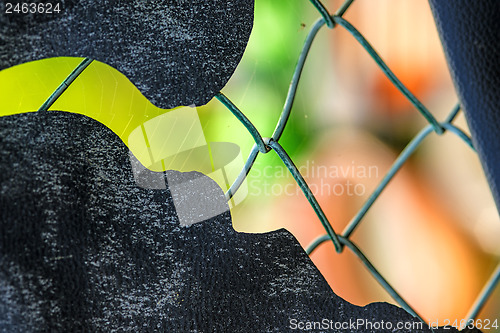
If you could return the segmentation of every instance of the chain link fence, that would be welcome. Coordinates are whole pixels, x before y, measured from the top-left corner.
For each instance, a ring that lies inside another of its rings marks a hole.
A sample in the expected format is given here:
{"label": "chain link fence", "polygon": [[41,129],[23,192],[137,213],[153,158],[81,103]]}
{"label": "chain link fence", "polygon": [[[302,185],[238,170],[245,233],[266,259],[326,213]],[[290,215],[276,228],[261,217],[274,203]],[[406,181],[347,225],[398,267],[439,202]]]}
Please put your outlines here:
{"label": "chain link fence", "polygon": [[[433,132],[439,135],[450,132],[457,136],[471,149],[475,151],[471,138],[453,123],[460,111],[460,105],[457,104],[443,121],[439,121],[426,107],[420,100],[415,97],[386,64],[367,40],[350,22],[342,17],[355,0],[346,0],[332,16],[319,0],[309,0],[321,16],[313,25],[308,34],[296,65],[281,115],[273,133],[270,137],[262,136],[260,132],[238,107],[226,96],[222,93],[217,94],[216,98],[244,125],[255,142],[243,169],[236,180],[226,193],[226,199],[230,200],[245,180],[259,154],[266,154],[272,151],[277,154],[292,175],[315,212],[325,230],[325,234],[317,238],[307,247],[306,251],[309,255],[322,244],[326,242],[332,242],[337,253],[342,253],[346,247],[359,258],[374,277],[393,299],[408,312],[424,321],[418,310],[409,305],[376,268],[355,243],[351,239],[353,232],[358,228],[366,214],[405,163],[414,153],[425,139]],[[326,28],[331,29],[342,28],[349,32],[370,56],[384,74],[426,120],[428,124],[406,145],[378,185],[342,232],[335,231],[301,173],[279,141],[290,117],[292,108],[301,76],[308,54],[319,31]],[[475,319],[499,283],[500,277],[500,264],[495,270],[474,302],[471,306],[467,316],[460,324],[465,327]]]}
{"label": "chain link fence", "polygon": [[[358,257],[374,277],[393,299],[407,311],[425,323],[418,310],[409,305],[405,300],[391,285],[351,239],[352,234],[359,226],[367,213],[398,172],[424,141],[432,132],[441,135],[446,132],[450,132],[459,137],[470,149],[475,150],[471,138],[453,123],[460,111],[460,105],[455,106],[444,120],[440,121],[427,109],[425,105],[410,92],[381,58],[363,35],[348,21],[342,17],[355,0],[346,0],[333,15],[329,13],[323,4],[318,0],[309,0],[321,16],[311,27],[299,56],[282,111],[274,131],[270,137],[263,136],[256,127],[232,101],[222,93],[218,93],[216,97],[246,128],[255,142],[243,168],[235,181],[226,192],[226,198],[229,202],[245,180],[259,154],[266,154],[272,151],[281,159],[303,192],[325,230],[325,234],[317,238],[307,247],[306,251],[309,255],[322,244],[326,242],[332,242],[337,253],[341,253],[347,248]],[[344,29],[351,34],[370,56],[384,74],[426,120],[428,124],[406,145],[378,185],[342,232],[334,229],[304,178],[285,149],[280,145],[280,140],[289,120],[304,66],[309,52],[318,33],[322,29],[336,29]],[[464,327],[477,317],[497,286],[500,280],[500,264],[495,270],[474,302],[471,306],[466,319],[461,323]],[[92,60],[85,58],[40,108],[39,111],[47,111],[71,83],[82,73]]]}

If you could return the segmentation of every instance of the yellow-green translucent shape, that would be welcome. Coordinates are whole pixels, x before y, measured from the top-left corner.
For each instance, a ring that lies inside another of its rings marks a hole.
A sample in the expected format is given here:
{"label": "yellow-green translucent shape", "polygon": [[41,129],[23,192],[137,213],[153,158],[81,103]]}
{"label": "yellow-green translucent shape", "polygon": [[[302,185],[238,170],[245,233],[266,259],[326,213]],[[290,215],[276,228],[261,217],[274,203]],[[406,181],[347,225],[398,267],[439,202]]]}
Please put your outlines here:
{"label": "yellow-green translucent shape", "polygon": [[[151,104],[127,78],[115,69],[101,62],[93,61],[64,92],[49,109],[81,114],[97,120],[113,131],[127,146],[141,164],[152,171],[162,171],[172,169],[183,171],[199,171],[209,176],[216,181],[223,190],[227,190],[243,167],[243,161],[239,147],[230,143],[207,143],[198,115],[197,107],[180,107],[173,109],[161,109]],[[65,57],[40,60],[20,65],[0,71],[0,116],[36,111],[83,59]],[[246,196],[246,192],[242,191],[239,202]],[[210,147],[215,145],[217,149],[215,154]]]}

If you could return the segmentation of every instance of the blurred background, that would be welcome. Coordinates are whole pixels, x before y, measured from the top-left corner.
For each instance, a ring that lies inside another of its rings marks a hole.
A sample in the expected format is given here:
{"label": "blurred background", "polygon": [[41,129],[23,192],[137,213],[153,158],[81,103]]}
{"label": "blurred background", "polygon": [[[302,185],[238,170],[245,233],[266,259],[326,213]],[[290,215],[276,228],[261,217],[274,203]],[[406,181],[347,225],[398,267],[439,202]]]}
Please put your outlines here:
{"label": "blurred background", "polygon": [[[448,133],[441,136],[431,134],[400,171],[355,230],[352,239],[380,272],[418,313],[431,322],[465,318],[473,302],[500,260],[500,220],[476,154],[455,135]],[[318,34],[306,63],[290,119],[280,142],[298,167],[336,231],[341,232],[361,207],[404,147],[428,123],[388,80],[361,46],[341,26],[329,31],[325,26]],[[457,101],[428,3],[414,0],[356,0],[344,17],[362,33],[401,80],[439,120],[444,120]],[[280,115],[294,68],[308,31],[319,16],[309,1],[256,0],[254,29],[241,63],[223,91],[251,120],[263,136],[271,136]],[[279,158],[271,152],[259,156],[231,210],[234,228],[241,232],[260,233],[285,228],[293,233],[303,247],[307,247],[313,239],[325,233],[313,210]],[[167,112],[150,104],[125,77],[108,66],[94,61],[50,109],[84,113],[107,125],[128,144],[130,134],[149,120],[160,117]],[[79,59],[57,58],[30,63],[0,72],[0,109],[12,113],[36,110],[80,61]],[[374,279],[357,257],[347,250],[337,255],[331,243],[324,243],[310,256],[336,294],[357,305],[381,301],[395,303]],[[232,178],[240,170],[254,143],[242,124],[215,98],[207,105],[197,107],[197,116],[191,117],[187,124],[201,122],[195,138],[186,131],[187,148],[210,147],[211,142],[234,143],[241,150],[233,153]],[[493,320],[500,319],[500,288],[497,288],[478,318]],[[340,6],[341,1],[329,0],[324,3],[332,13]],[[469,132],[461,114],[454,123]],[[225,183],[219,183],[225,191],[230,183],[224,173]],[[214,170],[213,155],[208,161]]]}
{"label": "blurred background", "polygon": [[[430,321],[465,318],[474,300],[498,263],[500,254],[500,220],[477,157],[474,152],[455,135],[447,133],[442,136],[431,134],[392,181],[351,237],[380,272],[420,315]],[[383,74],[362,47],[340,26],[331,31],[325,27],[318,34],[306,63],[291,117],[280,142],[299,168],[336,231],[340,233],[366,200],[403,148],[428,123]],[[457,100],[429,6],[426,1],[356,0],[344,17],[362,33],[398,77],[439,120],[444,120]],[[319,15],[309,1],[273,1],[257,0],[254,29],[246,52],[236,72],[223,91],[250,119],[264,136],[271,136],[282,109],[294,68],[307,33]],[[303,246],[307,247],[316,237],[325,233],[313,210],[279,158],[272,152],[266,155],[259,155],[247,181],[248,193],[244,201],[232,209],[234,227],[241,232],[262,232],[283,228],[291,231]],[[394,302],[372,277],[360,261],[348,249],[337,255],[331,243],[320,245],[311,257],[336,294],[357,305],[378,301]],[[242,125],[218,101],[213,101],[199,113],[209,141],[231,141],[240,145],[244,159],[254,143]],[[496,320],[500,313],[500,291],[498,287],[479,317]],[[323,1],[332,14],[342,1]],[[465,119],[461,114],[454,123],[468,133]]]}

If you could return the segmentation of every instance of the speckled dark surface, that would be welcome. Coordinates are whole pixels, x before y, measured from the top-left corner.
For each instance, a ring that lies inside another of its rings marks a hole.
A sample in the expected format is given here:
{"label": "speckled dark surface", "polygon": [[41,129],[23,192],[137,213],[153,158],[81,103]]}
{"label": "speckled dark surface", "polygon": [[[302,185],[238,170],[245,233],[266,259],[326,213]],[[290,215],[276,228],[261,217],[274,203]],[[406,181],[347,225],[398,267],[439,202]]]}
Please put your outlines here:
{"label": "speckled dark surface", "polygon": [[112,66],[127,76],[152,103],[161,108],[170,108],[181,105],[202,105],[207,103],[226,83],[234,71],[244,52],[253,24],[253,0],[212,0],[208,1],[178,0],[143,1],[139,0],[58,0],[51,3],[60,3],[61,12],[50,14],[5,14],[4,1],[0,3],[0,69],[43,58],[63,56],[90,57]]}
{"label": "speckled dark surface", "polygon": [[[296,332],[292,324],[314,322],[347,324],[347,329],[317,329],[313,332],[409,332],[405,330],[353,328],[353,323],[363,319],[373,324],[417,321],[402,309],[382,302],[358,308],[336,296],[292,235],[283,230],[261,235],[243,234],[234,231],[223,193],[217,185],[201,174],[170,171],[156,175],[146,174],[147,182],[155,184],[155,189],[145,189],[135,183],[128,149],[116,135],[103,125],[82,115],[58,112],[20,114],[0,118],[0,332]],[[253,23],[253,0],[167,1],[60,0],[62,13],[50,15],[0,15],[0,69],[47,57],[66,56],[90,57],[111,65],[126,75],[150,101],[162,108],[206,103],[223,87],[235,69],[244,51]],[[214,211],[223,213],[202,222],[188,225],[192,214],[203,215],[200,206],[212,217]],[[411,332],[430,332],[425,328]],[[183,222],[176,207],[182,210]]]}
{"label": "speckled dark surface", "polygon": [[[290,327],[290,320],[347,322],[362,319],[388,322],[415,321],[405,310],[383,303],[376,303],[363,308],[352,305],[335,295],[292,235],[284,230],[258,235],[236,233],[232,227],[229,212],[187,227],[180,226],[169,189],[146,189],[136,186],[127,148],[117,136],[103,125],[82,115],[60,112],[16,114],[0,119],[0,332],[264,332],[297,332]],[[204,187],[207,197],[219,206],[224,199],[222,190],[214,182],[211,188]],[[170,171],[166,173],[167,182],[179,183],[190,175]],[[314,332],[372,332],[365,328],[357,330],[314,330]]]}
{"label": "speckled dark surface", "polygon": [[452,78],[469,126],[472,138],[498,209],[500,212],[500,60],[500,0],[486,0],[469,2],[465,0],[429,0],[446,57]]}

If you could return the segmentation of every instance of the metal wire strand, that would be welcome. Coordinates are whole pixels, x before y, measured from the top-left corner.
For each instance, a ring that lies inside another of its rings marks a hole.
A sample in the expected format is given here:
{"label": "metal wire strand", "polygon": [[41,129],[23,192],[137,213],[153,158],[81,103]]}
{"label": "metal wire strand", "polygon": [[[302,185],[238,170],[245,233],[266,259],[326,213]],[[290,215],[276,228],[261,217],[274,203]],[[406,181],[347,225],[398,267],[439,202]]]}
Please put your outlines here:
{"label": "metal wire strand", "polygon": [[325,7],[324,6],[319,0],[310,0],[310,1],[318,11],[321,15],[328,28],[334,28],[335,24],[332,18]]}
{"label": "metal wire strand", "polygon": [[254,144],[254,145],[250,153],[242,170],[236,179],[227,191],[226,190],[225,197],[228,202],[234,195],[240,187],[244,181],[252,167],[256,159],[259,152],[259,150],[257,144]]}
{"label": "metal wire strand", "polygon": [[[438,122],[431,112],[418,100],[396,76],[361,33],[346,20],[341,17],[355,0],[346,0],[332,17],[319,0],[309,0],[322,16],[313,25],[307,36],[295,68],[284,105],[275,129],[270,139],[263,138],[256,129],[240,110],[235,107],[227,98],[221,94],[216,97],[242,122],[253,137],[256,143],[253,147],[243,169],[226,194],[228,201],[238,189],[250,171],[259,153],[272,148],[284,163],[291,173],[317,215],[327,234],[317,238],[307,247],[306,251],[309,255],[324,242],[332,241],[336,251],[341,252],[346,245],[364,264],[369,271],[383,287],[404,309],[424,322],[418,314],[392,287],[371,263],[364,254],[349,238],[382,192],[406,162],[421,144],[433,131],[440,135],[448,131],[454,134],[474,150],[473,142],[467,134],[452,123],[460,111],[460,105],[456,105],[443,122]],[[289,119],[304,65],[313,42],[318,32],[325,24],[330,28],[340,25],[348,31],[362,46],[392,83],[425,118],[429,124],[425,127],[414,137],[400,154],[377,187],[346,227],[342,235],[337,235],[304,179],[285,150],[278,142],[281,137]],[[493,291],[500,282],[500,264],[471,309],[468,317],[472,319],[476,317]]]}
{"label": "metal wire strand", "polygon": [[342,252],[342,247],[339,240],[337,235],[317,201],[312,192],[297,168],[291,159],[286,152],[279,143],[271,139],[268,144],[278,155],[284,163],[296,181],[306,197],[332,241],[334,245],[337,252]]}
{"label": "metal wire strand", "polygon": [[488,300],[491,296],[493,292],[498,285],[500,281],[500,262],[486,284],[479,294],[477,298],[473,304],[466,318],[468,318],[468,322],[476,318]]}
{"label": "metal wire strand", "polygon": [[342,17],[334,16],[334,21],[338,24],[346,29],[361,45],[369,54],[371,57],[381,69],[386,76],[393,84],[417,109],[427,120],[431,124],[435,132],[442,135],[443,129],[435,118],[430,112],[402,83],[382,59],[371,45],[358,30]]}
{"label": "metal wire strand", "polygon": [[[392,298],[408,312],[414,316],[418,318],[425,324],[427,323],[424,320],[403,298],[378,271],[354,242],[343,236],[339,236],[339,239],[342,245],[346,246],[356,255],[372,274],[379,283],[389,294]],[[323,243],[331,240],[328,235],[323,235],[316,238],[306,249],[306,253],[310,256],[318,246]]]}
{"label": "metal wire strand", "polygon": [[40,112],[47,111],[64,92],[78,77],[91,63],[94,59],[86,58],[81,61],[81,62],[68,76],[56,89],[49,97],[40,107],[38,110]]}
{"label": "metal wire strand", "polygon": [[260,134],[256,128],[246,116],[222,93],[220,91],[215,97],[229,109],[233,114],[247,129],[254,139],[258,147],[260,152],[266,153],[270,150],[265,144]]}
{"label": "metal wire strand", "polygon": [[[271,148],[275,151],[286,166],[303,192],[322,224],[327,234],[317,238],[307,247],[306,251],[309,255],[323,243],[331,240],[336,251],[340,253],[346,245],[363,263],[369,271],[382,286],[406,311],[424,321],[412,307],[400,296],[371,263],[364,254],[349,238],[377,199],[397,173],[430,133],[434,132],[440,135],[448,131],[454,134],[474,150],[474,146],[470,137],[463,131],[452,123],[460,111],[460,104],[455,106],[444,121],[440,123],[432,114],[401,82],[359,31],[346,20],[341,17],[352,4],[354,0],[346,0],[332,17],[319,0],[310,0],[322,17],[316,21],[307,36],[295,68],[283,109],[271,138],[267,139],[262,137],[257,130],[241,111],[237,108],[222,94],[217,95],[218,99],[243,123],[256,142],[252,149],[244,167],[226,194],[228,201],[238,189],[251,169],[259,152],[266,152]],[[348,31],[361,45],[372,58],[387,77],[427,120],[429,124],[425,127],[414,137],[400,154],[387,173],[361,208],[346,227],[342,235],[338,235],[334,230],[304,179],[285,150],[278,142],[281,137],[289,119],[304,65],[313,42],[318,32],[325,24],[330,28],[340,25]],[[472,319],[476,317],[493,291],[500,282],[500,265],[499,265],[471,309],[468,318]]]}
{"label": "metal wire strand", "polygon": [[298,87],[298,85],[305,62],[313,41],[315,38],[317,33],[320,29],[326,22],[322,19],[318,19],[313,25],[307,37],[301,52],[295,69],[292,78],[287,95],[282,112],[279,119],[275,129],[271,137],[272,137],[274,141],[279,141],[289,118]]}

